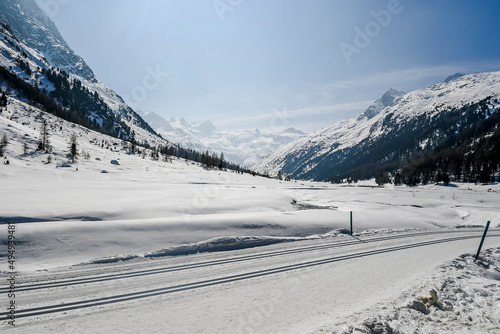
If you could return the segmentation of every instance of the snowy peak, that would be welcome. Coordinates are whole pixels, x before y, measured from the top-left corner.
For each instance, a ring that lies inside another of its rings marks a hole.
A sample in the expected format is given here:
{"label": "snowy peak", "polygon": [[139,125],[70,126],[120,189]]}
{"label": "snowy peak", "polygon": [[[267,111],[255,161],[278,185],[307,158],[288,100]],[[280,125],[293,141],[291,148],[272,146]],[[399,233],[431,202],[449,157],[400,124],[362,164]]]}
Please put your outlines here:
{"label": "snowy peak", "polygon": [[170,122],[174,122],[175,122],[175,119],[171,119],[170,121],[167,121],[163,118],[157,114],[153,112],[149,112],[137,111],[141,116],[144,120],[150,124],[155,124],[155,127],[161,132],[165,132],[174,131],[174,129],[171,125]]}
{"label": "snowy peak", "polygon": [[384,109],[391,106],[395,105],[405,94],[405,92],[396,90],[391,88],[383,94],[383,96],[366,109],[364,113],[358,117],[358,121],[364,118],[368,119],[372,118],[378,114]]}
{"label": "snowy peak", "polygon": [[181,125],[187,127],[191,127],[189,123],[188,124],[184,117],[181,117],[180,121],[179,121]]}
{"label": "snowy peak", "polygon": [[460,73],[456,73],[452,75],[451,75],[447,78],[445,79],[444,83],[448,83],[462,77],[466,75],[467,74]]}
{"label": "snowy peak", "polygon": [[203,134],[206,135],[210,135],[214,133],[217,130],[214,124],[209,121],[206,121],[198,126],[197,129],[199,131]]}
{"label": "snowy peak", "polygon": [[405,94],[405,92],[396,90],[391,88],[386,92],[383,95],[381,99],[382,104],[386,107],[395,105],[398,100]]}
{"label": "snowy peak", "polygon": [[285,133],[296,134],[301,136],[305,134],[303,131],[296,129],[292,127],[287,129],[283,132]]}

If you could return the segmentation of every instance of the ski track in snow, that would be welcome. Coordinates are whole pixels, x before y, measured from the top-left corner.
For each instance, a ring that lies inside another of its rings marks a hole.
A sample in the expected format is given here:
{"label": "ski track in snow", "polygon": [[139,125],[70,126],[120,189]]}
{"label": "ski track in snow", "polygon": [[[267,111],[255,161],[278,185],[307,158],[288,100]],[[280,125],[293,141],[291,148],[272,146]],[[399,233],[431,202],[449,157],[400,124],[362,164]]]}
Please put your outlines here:
{"label": "ski track in snow", "polygon": [[[469,319],[471,313],[485,318],[466,328],[487,329],[498,324],[492,316],[497,311],[495,300],[499,296],[496,288],[485,294],[485,281],[478,282],[484,286],[476,297],[462,300],[462,296],[450,297],[457,282],[463,285],[462,290],[471,288],[468,281],[460,283],[460,279],[477,279],[498,280],[498,264],[491,260],[491,253],[498,259],[499,250],[485,252],[478,263],[481,270],[464,274],[459,272],[467,264],[477,266],[468,254],[455,259],[452,267],[459,273],[454,276],[443,270],[441,275],[432,266],[460,251],[459,246],[467,248],[478,243],[482,231],[468,229],[444,233],[426,233],[366,238],[366,242],[340,242],[333,258],[331,248],[282,255],[264,259],[266,248],[240,251],[248,257],[243,261],[231,262],[233,256],[227,253],[199,254],[193,257],[170,257],[129,265],[125,262],[103,267],[93,265],[61,269],[46,273],[35,273],[28,278],[32,287],[46,280],[49,287],[19,292],[19,331],[45,333],[64,330],[74,332],[108,332],[112,329],[121,328],[122,332],[134,332],[142,328],[160,332],[159,328],[172,333],[210,333],[255,332],[302,333],[321,325],[315,333],[344,331],[372,333],[371,329],[382,328],[402,329],[401,333],[414,332],[403,326],[412,325],[416,328],[430,327],[428,316],[435,316],[434,321],[450,316],[463,314],[460,319]],[[119,283],[102,280],[88,281],[83,285],[70,284],[61,286],[54,284],[66,275],[80,275],[84,272],[104,273],[129,268],[160,265],[172,261],[192,266],[180,272],[170,271],[159,276],[130,277]],[[430,288],[437,289],[440,297],[439,311],[448,312],[453,308],[454,314],[435,314],[433,307],[416,304],[417,297],[426,295]],[[197,266],[201,259],[217,258],[221,260],[211,268]],[[477,313],[476,308],[482,297],[487,297],[488,313]],[[417,287],[392,300],[405,285],[413,284],[417,276]],[[487,246],[500,242],[500,232],[492,231]],[[390,316],[388,309],[410,313],[411,317]],[[136,313],[125,328],[121,322],[132,316],[130,312]],[[336,323],[334,319],[349,319],[348,323]],[[200,317],[209,323],[205,325],[194,320]],[[338,243],[334,240],[321,240],[323,244]],[[431,258],[436,251],[442,252],[442,256]],[[433,275],[428,284],[425,278],[429,273]],[[374,305],[370,310],[359,311],[369,305]],[[440,285],[439,277],[443,278],[445,283]],[[305,243],[318,243],[317,239]],[[390,307],[402,303],[399,308]],[[296,243],[289,243],[293,248]]]}

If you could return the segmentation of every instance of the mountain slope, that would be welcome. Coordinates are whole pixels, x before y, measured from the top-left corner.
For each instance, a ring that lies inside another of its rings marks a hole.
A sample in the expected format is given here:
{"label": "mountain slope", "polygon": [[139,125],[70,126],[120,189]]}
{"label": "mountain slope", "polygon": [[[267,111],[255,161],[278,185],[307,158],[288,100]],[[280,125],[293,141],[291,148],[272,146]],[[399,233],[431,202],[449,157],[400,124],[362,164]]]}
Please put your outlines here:
{"label": "mountain slope", "polygon": [[188,122],[183,118],[178,121],[174,119],[168,121],[159,115],[153,112],[140,112],[141,116],[159,133],[169,141],[183,146],[202,151],[223,152],[228,160],[243,166],[251,167],[264,157],[270,152],[278,148],[282,145],[292,142],[304,134],[302,131],[291,128],[276,134],[262,132],[258,129],[254,130],[220,131],[209,121],[199,124],[192,124]]}
{"label": "mountain slope", "polygon": [[392,106],[388,106],[371,118],[362,115],[356,118],[338,123],[305,136],[277,150],[258,163],[255,169],[260,172],[268,172],[275,175],[280,169],[284,173],[296,178],[320,180],[329,180],[349,177],[354,171],[388,161],[399,161],[412,155],[426,147],[431,148],[436,146],[448,137],[461,133],[478,122],[483,121],[499,109],[495,101],[500,95],[500,72],[467,75],[406,94]]}
{"label": "mountain slope", "polygon": [[[125,103],[115,92],[98,80],[83,59],[74,53],[64,40],[54,24],[40,9],[34,0],[3,0],[0,4],[0,66],[3,70],[2,81],[8,82],[8,86],[13,88],[18,97],[33,103],[40,103],[42,94],[54,99],[59,106],[72,112],[83,125],[118,138],[129,140],[133,139],[141,143],[165,143],[146,122]],[[17,80],[19,78],[32,86],[30,87]],[[69,120],[68,111],[63,114]],[[64,113],[60,110],[59,117]]]}
{"label": "mountain slope", "polygon": [[34,0],[3,0],[0,4],[0,20],[9,26],[13,34],[24,44],[34,50],[39,50],[47,62],[71,74],[77,75],[91,82],[97,82],[94,73],[81,57],[75,54],[73,50],[68,46],[55,25],[40,9]]}
{"label": "mountain slope", "polygon": [[303,174],[308,172],[314,166],[308,165],[308,160],[315,156],[320,157],[333,151],[338,148],[341,149],[355,143],[361,137],[364,130],[363,124],[373,123],[373,119],[387,107],[392,106],[404,96],[404,93],[390,88],[381,98],[377,100],[360,115],[356,118],[336,123],[329,127],[323,128],[301,137],[295,141],[281,147],[267,156],[256,164],[255,170],[263,173],[268,172],[272,175],[276,175],[283,168],[283,172],[294,177],[302,177]]}

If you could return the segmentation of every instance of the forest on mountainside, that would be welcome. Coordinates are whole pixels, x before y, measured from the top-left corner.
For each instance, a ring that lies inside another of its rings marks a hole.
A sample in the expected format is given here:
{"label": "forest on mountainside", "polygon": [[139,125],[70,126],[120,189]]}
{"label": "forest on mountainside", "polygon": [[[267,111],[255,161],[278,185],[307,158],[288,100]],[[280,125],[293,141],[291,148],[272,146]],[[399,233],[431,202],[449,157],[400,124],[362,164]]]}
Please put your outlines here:
{"label": "forest on mountainside", "polygon": [[332,182],[340,182],[344,180],[350,183],[363,179],[375,178],[379,186],[385,183],[404,184],[410,186],[414,186],[419,184],[461,182],[483,183],[496,182],[500,171],[500,113],[489,108],[490,102],[497,104],[499,100],[488,98],[477,103],[443,111],[435,117],[430,117],[423,115],[395,128],[377,141],[377,146],[366,143],[360,146],[370,149],[365,154],[361,154],[354,168],[347,170],[332,177]]}

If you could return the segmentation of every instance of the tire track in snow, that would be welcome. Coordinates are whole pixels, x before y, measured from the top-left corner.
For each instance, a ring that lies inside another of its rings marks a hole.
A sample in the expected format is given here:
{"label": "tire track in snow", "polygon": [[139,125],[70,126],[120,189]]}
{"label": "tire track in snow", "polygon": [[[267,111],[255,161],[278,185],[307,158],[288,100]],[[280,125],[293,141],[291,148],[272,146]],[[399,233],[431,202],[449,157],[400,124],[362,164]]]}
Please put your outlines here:
{"label": "tire track in snow", "polygon": [[[54,305],[24,309],[20,309],[16,311],[16,318],[23,318],[56,313],[106,305],[111,304],[156,296],[208,287],[276,274],[296,270],[312,267],[359,258],[426,246],[457,241],[461,241],[481,237],[478,235],[470,235],[468,236],[454,237],[410,244],[377,249],[323,259],[309,261],[268,269],[259,270],[246,273],[217,278],[201,281],[136,292],[86,300]],[[0,318],[7,318],[8,313],[2,311]],[[488,236],[500,236],[500,232]]]}
{"label": "tire track in snow", "polygon": [[[443,231],[433,232],[435,231],[413,233],[381,237],[375,237],[364,239],[355,238],[356,240],[347,241],[326,245],[300,247],[286,250],[269,252],[252,255],[234,257],[227,259],[216,260],[180,265],[115,274],[95,276],[86,278],[69,279],[52,282],[29,284],[16,286],[16,290],[19,292],[45,289],[59,287],[63,287],[93,283],[151,275],[208,267],[224,264],[228,264],[278,256],[295,254],[298,253],[339,248],[361,243],[362,242],[367,243],[415,237],[421,236],[456,233],[465,233],[462,231]],[[0,293],[8,292],[8,288],[0,288]],[[477,231],[478,235],[483,231]]]}

